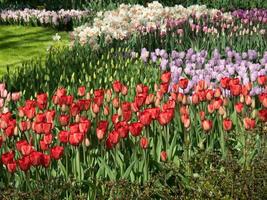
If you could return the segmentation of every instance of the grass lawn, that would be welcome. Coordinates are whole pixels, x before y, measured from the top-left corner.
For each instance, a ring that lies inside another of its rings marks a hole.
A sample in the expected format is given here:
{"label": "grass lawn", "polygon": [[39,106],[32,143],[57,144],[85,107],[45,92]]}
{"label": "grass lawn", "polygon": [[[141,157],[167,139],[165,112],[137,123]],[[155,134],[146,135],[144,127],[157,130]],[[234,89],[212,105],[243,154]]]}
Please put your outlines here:
{"label": "grass lawn", "polygon": [[[54,43],[55,43],[51,37],[59,31],[49,28],[39,27],[17,26],[12,26],[0,25],[0,76],[6,71],[6,66],[9,65],[15,66],[17,64],[23,61],[31,59],[31,58],[45,55],[48,47]],[[67,42],[69,38],[69,34],[66,32],[59,32],[59,34],[61,37],[61,42]]]}

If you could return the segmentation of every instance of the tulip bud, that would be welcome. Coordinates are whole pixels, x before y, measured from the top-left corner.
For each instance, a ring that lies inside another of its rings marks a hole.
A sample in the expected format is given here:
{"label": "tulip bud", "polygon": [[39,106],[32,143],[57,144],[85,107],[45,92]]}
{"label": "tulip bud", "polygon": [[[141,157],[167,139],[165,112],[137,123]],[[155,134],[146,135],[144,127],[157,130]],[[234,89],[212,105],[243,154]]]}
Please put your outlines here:
{"label": "tulip bud", "polygon": [[14,129],[14,135],[17,136],[18,134],[18,129],[17,125]]}
{"label": "tulip bud", "polygon": [[160,107],[160,99],[157,98],[155,102],[155,106],[158,107]]}
{"label": "tulip bud", "polygon": [[88,147],[90,146],[90,141],[87,137],[85,140],[85,146]]}
{"label": "tulip bud", "polygon": [[221,106],[219,109],[219,114],[221,115],[225,115],[226,113],[225,109],[223,109],[225,108]]}
{"label": "tulip bud", "polygon": [[122,85],[121,94],[125,96],[125,94],[126,96],[128,92],[128,88],[126,86]]}
{"label": "tulip bud", "polygon": [[120,106],[118,110],[118,115],[121,116],[122,116],[122,110]]}
{"label": "tulip bud", "polygon": [[104,115],[107,116],[109,115],[109,108],[110,107],[106,106],[104,108]]}
{"label": "tulip bud", "polygon": [[183,97],[182,104],[185,105],[187,104],[187,96],[185,94]]}
{"label": "tulip bud", "polygon": [[90,92],[87,92],[86,95],[86,99],[90,99]]}
{"label": "tulip bud", "polygon": [[76,123],[80,122],[80,116],[78,115],[75,116],[75,121]]}
{"label": "tulip bud", "polygon": [[240,98],[240,102],[243,103],[244,103],[245,100],[243,95],[241,93]]}
{"label": "tulip bud", "polygon": [[255,98],[252,98],[251,106],[254,110],[255,106]]}
{"label": "tulip bud", "polygon": [[247,95],[245,98],[245,101],[246,105],[250,105],[252,103],[252,99],[251,96]]}
{"label": "tulip bud", "polygon": [[109,103],[111,101],[112,93],[112,92],[109,88],[106,92],[106,101]]}
{"label": "tulip bud", "polygon": [[251,115],[253,119],[255,119],[257,115],[257,110],[255,109],[253,109],[252,114],[253,115]]}
{"label": "tulip bud", "polygon": [[61,108],[62,111],[65,112],[69,109],[68,108],[64,103]]}
{"label": "tulip bud", "polygon": [[118,109],[119,107],[120,102],[119,104],[119,99],[120,98],[116,97],[112,100],[113,107],[116,109]]}
{"label": "tulip bud", "polygon": [[97,104],[93,104],[92,107],[92,109],[93,113],[97,114],[100,110],[99,106]]}
{"label": "tulip bud", "polygon": [[167,152],[166,151],[162,151],[160,155],[162,161],[165,162],[167,159]]}
{"label": "tulip bud", "polygon": [[184,126],[185,128],[189,128],[190,126],[190,119],[185,119],[184,122]]}

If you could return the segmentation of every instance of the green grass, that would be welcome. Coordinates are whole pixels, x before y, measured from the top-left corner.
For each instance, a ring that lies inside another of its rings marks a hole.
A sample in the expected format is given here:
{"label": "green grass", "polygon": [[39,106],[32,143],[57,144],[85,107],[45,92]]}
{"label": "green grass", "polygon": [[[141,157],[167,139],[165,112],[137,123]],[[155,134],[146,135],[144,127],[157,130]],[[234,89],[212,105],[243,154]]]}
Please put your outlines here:
{"label": "green grass", "polygon": [[[11,69],[18,64],[24,61],[37,57],[44,56],[49,46],[55,44],[55,42],[51,37],[57,33],[57,31],[50,28],[39,27],[17,26],[12,26],[0,25],[0,75],[4,74],[6,70],[6,66],[9,65]],[[70,35],[66,32],[59,32],[59,34],[61,37],[61,43],[67,43]]]}

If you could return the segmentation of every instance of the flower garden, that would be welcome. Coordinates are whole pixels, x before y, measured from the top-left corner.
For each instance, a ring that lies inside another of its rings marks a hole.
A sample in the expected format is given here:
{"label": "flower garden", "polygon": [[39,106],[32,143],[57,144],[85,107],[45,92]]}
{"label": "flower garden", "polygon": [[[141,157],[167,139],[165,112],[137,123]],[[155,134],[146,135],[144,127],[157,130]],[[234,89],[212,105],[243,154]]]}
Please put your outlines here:
{"label": "flower garden", "polygon": [[[3,0],[4,9],[0,10],[0,26],[51,27],[60,33],[50,36],[54,42],[42,57],[34,57],[6,70],[1,76],[0,95],[0,199],[234,199],[267,199],[267,4],[235,3],[228,7],[222,2],[206,0],[199,5],[179,2],[172,5],[165,1],[142,2],[114,2],[112,9],[101,1],[86,4],[81,1],[69,7],[51,10],[36,7],[28,0],[29,7],[21,8],[10,0],[12,6]],[[70,40],[59,45],[61,31],[68,31]]]}

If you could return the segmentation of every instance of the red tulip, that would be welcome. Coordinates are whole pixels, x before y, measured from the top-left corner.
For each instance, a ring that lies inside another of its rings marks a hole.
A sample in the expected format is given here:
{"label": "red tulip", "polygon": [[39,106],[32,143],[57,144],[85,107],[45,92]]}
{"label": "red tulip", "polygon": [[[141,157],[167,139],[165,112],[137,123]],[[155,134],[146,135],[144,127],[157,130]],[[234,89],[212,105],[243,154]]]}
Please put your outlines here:
{"label": "red tulip", "polygon": [[91,100],[89,99],[81,99],[79,100],[78,100],[77,104],[79,108],[80,111],[87,110],[85,111],[89,110],[91,104]]}
{"label": "red tulip", "polygon": [[35,118],[35,122],[39,123],[44,122],[45,122],[46,118],[45,113],[39,113],[37,114],[36,114]]}
{"label": "red tulip", "polygon": [[211,100],[213,99],[214,95],[214,91],[212,89],[208,89],[206,92],[206,99],[210,101]]}
{"label": "red tulip", "polygon": [[120,105],[120,102],[118,97],[116,97],[112,100],[112,104],[115,109],[118,109]]}
{"label": "red tulip", "polygon": [[167,159],[167,152],[166,151],[162,151],[160,154],[161,159],[164,163]]}
{"label": "red tulip", "polygon": [[251,105],[252,101],[252,100],[251,96],[247,95],[246,97],[245,95],[245,101],[246,105]]}
{"label": "red tulip", "polygon": [[135,101],[131,103],[131,110],[134,112],[138,112],[139,111],[139,107],[137,103],[137,101],[136,103]]}
{"label": "red tulip", "polygon": [[194,93],[192,96],[192,103],[194,104],[198,104],[199,102],[199,100],[198,93]]}
{"label": "red tulip", "polygon": [[35,107],[25,107],[24,110],[24,112],[28,119],[33,119],[35,115]]}
{"label": "red tulip", "polygon": [[138,107],[141,107],[145,102],[147,95],[143,94],[138,94],[135,98],[134,102],[136,103]]}
{"label": "red tulip", "polygon": [[45,134],[43,139],[45,143],[49,145],[50,143],[51,145],[53,138],[53,136],[50,132],[49,134]]}
{"label": "red tulip", "polygon": [[231,120],[229,119],[224,119],[223,122],[223,127],[225,131],[230,131],[232,128],[233,124]]}
{"label": "red tulip", "polygon": [[160,86],[160,91],[163,95],[164,94],[168,92],[169,84],[170,83],[161,83]]}
{"label": "red tulip", "polygon": [[37,151],[33,151],[32,153],[31,151],[30,158],[31,165],[36,166],[40,165],[41,164],[42,154],[42,153]]}
{"label": "red tulip", "polygon": [[180,88],[185,89],[187,88],[188,84],[189,80],[188,82],[188,79],[184,78],[181,78],[178,83]]}
{"label": "red tulip", "polygon": [[239,96],[241,94],[242,86],[238,84],[239,85],[231,85],[230,88],[231,94],[234,96]]}
{"label": "red tulip", "polygon": [[78,96],[82,96],[81,97],[85,95],[86,91],[86,87],[84,86],[82,86],[78,88]]}
{"label": "red tulip", "polygon": [[212,129],[213,124],[211,120],[203,120],[202,123],[202,128],[205,130],[203,131],[208,131]]}
{"label": "red tulip", "polygon": [[29,170],[31,166],[30,157],[28,156],[23,156],[22,158],[18,160],[18,164],[20,169],[23,171],[28,171]]}
{"label": "red tulip", "polygon": [[145,110],[150,113],[152,118],[153,119],[155,119],[153,120],[157,119],[160,113],[160,108],[156,107],[154,108],[149,108]]}
{"label": "red tulip", "polygon": [[63,130],[59,132],[58,137],[60,142],[63,143],[68,143],[69,139],[69,132],[64,130]]}
{"label": "red tulip", "polygon": [[240,82],[239,78],[233,78],[229,80],[229,86],[231,87],[233,85],[239,85],[240,83]]}
{"label": "red tulip", "polygon": [[48,112],[47,110],[45,114],[46,120],[48,123],[53,123],[55,117],[56,111],[54,110],[48,110]]}
{"label": "red tulip", "polygon": [[13,136],[14,135],[14,131],[15,127],[13,126],[8,126],[4,131],[5,135],[9,137]]}
{"label": "red tulip", "polygon": [[201,120],[202,122],[205,118],[205,112],[204,111],[200,111],[199,114]]}
{"label": "red tulip", "polygon": [[51,162],[51,156],[50,155],[42,154],[41,163],[42,166],[46,168],[49,167],[49,166]]}
{"label": "red tulip", "polygon": [[258,111],[258,116],[261,121],[266,122],[267,122],[267,109],[263,109]]}
{"label": "red tulip", "polygon": [[25,155],[29,155],[34,151],[33,147],[29,144],[23,144],[25,145],[21,145],[20,150],[22,154],[22,155],[27,156]]}
{"label": "red tulip", "polygon": [[235,109],[237,113],[241,113],[243,109],[243,104],[242,103],[239,103],[235,104]]}
{"label": "red tulip", "polygon": [[79,125],[79,131],[83,133],[85,133],[90,129],[91,125],[91,121],[89,120],[85,120],[87,121],[80,122]]}
{"label": "red tulip", "polygon": [[43,123],[42,125],[43,133],[47,134],[51,132],[52,128],[52,123]]}
{"label": "red tulip", "polygon": [[12,162],[7,164],[7,168],[9,173],[14,173],[16,170],[16,162],[14,161]]}
{"label": "red tulip", "polygon": [[69,143],[74,146],[78,146],[82,142],[84,138],[84,134],[79,132],[75,133],[70,133],[69,138]]}
{"label": "red tulip", "polygon": [[28,145],[28,142],[25,140],[20,140],[16,142],[16,147],[18,151],[21,151],[21,147],[24,145]]}
{"label": "red tulip", "polygon": [[146,111],[141,112],[139,115],[139,121],[145,126],[151,125],[150,124],[152,120],[152,116],[151,116],[150,112],[145,110]]}
{"label": "red tulip", "polygon": [[125,96],[125,94],[126,96],[128,92],[128,88],[126,86],[122,85],[121,94]]}
{"label": "red tulip", "polygon": [[160,113],[157,119],[160,125],[162,125],[162,126],[167,124],[173,119],[174,115],[174,110],[172,109],[168,109],[170,110],[163,111]]}
{"label": "red tulip", "polygon": [[129,129],[128,125],[126,121],[122,121],[124,122],[120,122],[115,125],[115,128],[119,134],[120,137],[122,138],[126,138],[128,137]]}
{"label": "red tulip", "polygon": [[120,116],[117,114],[113,114],[115,115],[112,115],[111,119],[113,124],[115,124],[119,122],[120,120]]}
{"label": "red tulip", "polygon": [[39,144],[40,142],[40,149],[43,151],[47,151],[49,148],[49,144],[47,144],[44,140],[40,140]]}
{"label": "red tulip", "polygon": [[75,116],[79,114],[80,112],[80,107],[76,104],[73,103],[70,108],[70,112],[71,116]]}
{"label": "red tulip", "polygon": [[140,140],[140,145],[142,149],[147,149],[149,144],[149,142],[147,138],[146,137],[142,137]]}
{"label": "red tulip", "polygon": [[65,126],[68,125],[69,121],[69,117],[70,119],[69,115],[63,115],[59,116],[59,122],[61,126]]}
{"label": "red tulip", "polygon": [[213,113],[215,109],[213,105],[214,104],[208,104],[208,111],[209,113]]}
{"label": "red tulip", "polygon": [[140,135],[142,131],[143,125],[142,123],[138,122],[134,122],[129,125],[129,130],[133,137],[134,135],[135,137]]}
{"label": "red tulip", "polygon": [[262,86],[266,84],[267,82],[267,75],[261,75],[259,76],[258,76],[257,80],[259,85],[263,85]]}
{"label": "red tulip", "polygon": [[247,117],[245,119],[244,117],[244,121],[243,119],[245,129],[250,130],[254,128],[255,128],[256,123],[254,119],[251,119]]}
{"label": "red tulip", "polygon": [[171,72],[164,72],[161,76],[161,81],[164,83],[169,83],[171,78]]}
{"label": "red tulip", "polygon": [[113,90],[118,93],[121,92],[122,86],[121,82],[117,80],[116,79],[113,83]]}
{"label": "red tulip", "polygon": [[100,109],[98,105],[96,104],[92,104],[92,109],[93,113],[97,114],[98,112],[99,114]]}
{"label": "red tulip", "polygon": [[225,89],[229,89],[229,85],[230,79],[231,78],[225,77],[221,79],[220,84],[221,82],[221,87]]}
{"label": "red tulip", "polygon": [[104,136],[108,128],[108,121],[100,121],[98,124],[97,128],[96,129],[97,138],[100,140],[103,139]]}
{"label": "red tulip", "polygon": [[56,96],[61,97],[66,95],[67,93],[66,89],[64,88],[58,88],[56,92]]}
{"label": "red tulip", "polygon": [[113,131],[111,133],[110,132],[108,136],[108,140],[111,140],[109,141],[113,144],[111,145],[116,145],[119,141],[120,137],[119,133],[115,130]]}
{"label": "red tulip", "polygon": [[37,104],[40,109],[44,109],[46,107],[47,103],[48,97],[46,93],[42,93],[42,94],[37,95]]}
{"label": "red tulip", "polygon": [[122,111],[130,111],[131,109],[131,103],[129,102],[123,102],[121,105]]}
{"label": "red tulip", "polygon": [[105,116],[108,116],[110,111],[108,106],[106,106],[105,105],[104,110],[103,112]]}
{"label": "red tulip", "polygon": [[64,152],[64,147],[60,146],[56,146],[52,148],[51,149],[51,158],[56,159],[54,160],[59,160],[62,156]]}
{"label": "red tulip", "polygon": [[70,134],[71,133],[79,132],[79,124],[78,123],[74,123],[69,126],[70,130]]}
{"label": "red tulip", "polygon": [[3,153],[1,157],[2,162],[4,165],[8,165],[6,164],[10,163],[14,161],[14,157],[15,155],[13,151],[8,151],[10,152]]}
{"label": "red tulip", "polygon": [[128,111],[122,111],[123,121],[127,121],[127,122],[131,120],[132,116],[132,111],[130,110]]}

